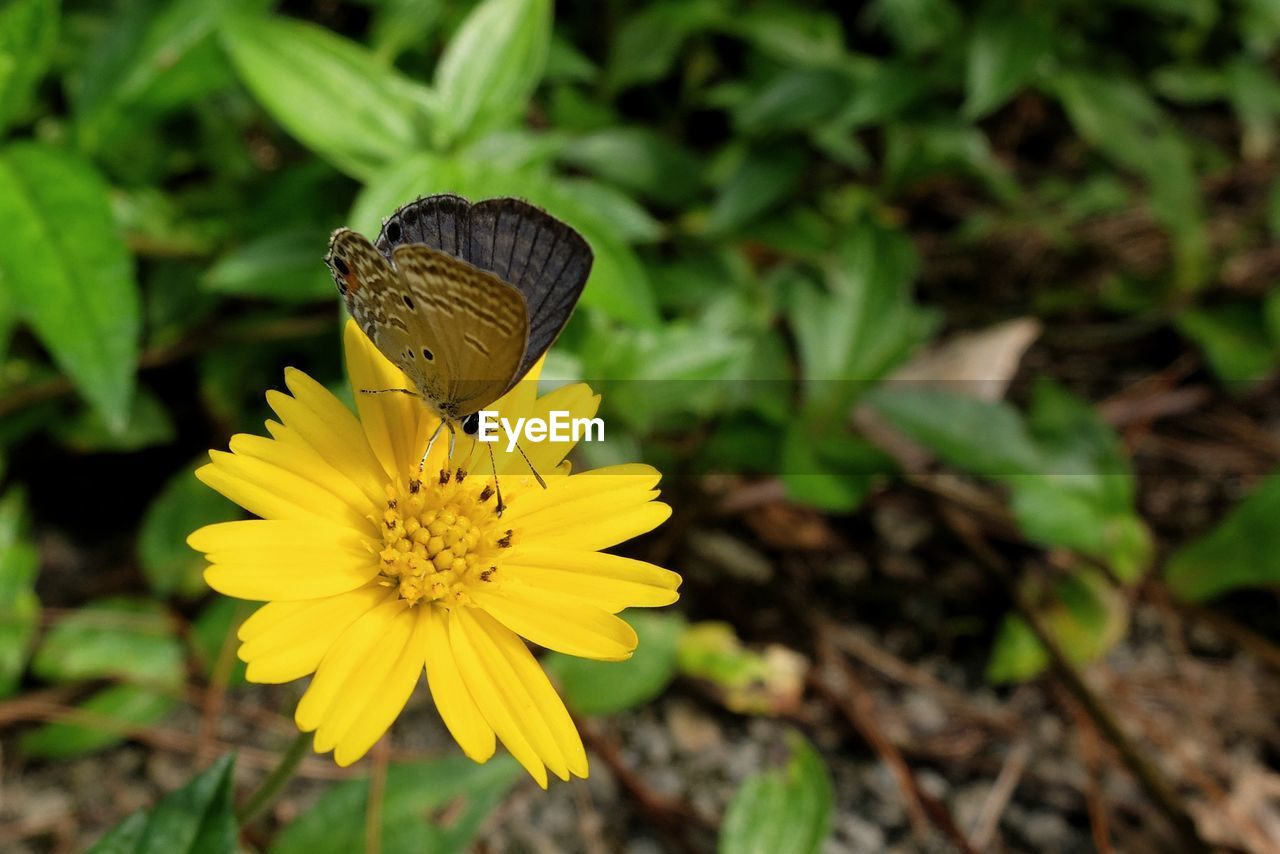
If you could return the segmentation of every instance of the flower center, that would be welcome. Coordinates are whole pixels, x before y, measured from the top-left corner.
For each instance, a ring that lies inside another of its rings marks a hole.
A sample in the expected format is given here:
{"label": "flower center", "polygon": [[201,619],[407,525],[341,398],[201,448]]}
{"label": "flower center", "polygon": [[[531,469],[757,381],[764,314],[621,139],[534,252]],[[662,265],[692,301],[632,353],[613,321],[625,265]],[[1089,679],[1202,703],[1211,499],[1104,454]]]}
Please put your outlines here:
{"label": "flower center", "polygon": [[381,584],[398,588],[399,596],[410,604],[438,602],[446,606],[469,605],[468,586],[492,582],[498,569],[498,552],[511,545],[511,530],[503,527],[491,501],[493,487],[469,482],[460,470],[455,477],[443,471],[438,478],[411,482],[408,489],[392,484],[387,487],[388,503],[382,518]]}

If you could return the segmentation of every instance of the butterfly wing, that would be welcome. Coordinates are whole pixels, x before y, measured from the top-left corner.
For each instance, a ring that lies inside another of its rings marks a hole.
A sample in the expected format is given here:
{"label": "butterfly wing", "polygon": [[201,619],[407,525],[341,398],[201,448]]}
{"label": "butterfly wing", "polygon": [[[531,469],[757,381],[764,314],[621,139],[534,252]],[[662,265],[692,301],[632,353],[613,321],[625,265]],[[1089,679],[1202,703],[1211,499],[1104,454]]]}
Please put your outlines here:
{"label": "butterfly wing", "polygon": [[415,303],[410,314],[406,350],[415,360],[417,380],[424,395],[435,402],[443,414],[460,420],[498,399],[505,392],[522,359],[527,345],[528,319],[524,295],[492,274],[424,244],[398,246],[393,253],[393,263],[406,294]]}
{"label": "butterfly wing", "polygon": [[522,294],[493,275],[426,245],[401,245],[392,254],[390,263],[364,236],[344,228],[333,235],[326,260],[353,317],[379,350],[403,371],[424,398],[442,415],[459,420],[500,398],[521,361],[527,343],[527,311]]}
{"label": "butterfly wing", "polygon": [[376,247],[389,258],[397,245],[420,242],[461,258],[478,268],[491,272],[520,291],[526,299],[529,321],[529,342],[518,369],[509,384],[514,385],[555,341],[570,317],[586,283],[593,260],[591,248],[577,231],[535,206],[514,198],[498,198],[471,204],[457,195],[443,194],[419,199],[400,208],[383,226]]}
{"label": "butterfly wing", "polygon": [[393,363],[407,372],[407,366],[402,354],[391,348],[383,333],[404,329],[405,324],[399,307],[394,301],[400,285],[396,272],[388,262],[365,237],[349,229],[342,228],[335,231],[330,238],[329,250],[324,259],[351,315],[364,332]]}

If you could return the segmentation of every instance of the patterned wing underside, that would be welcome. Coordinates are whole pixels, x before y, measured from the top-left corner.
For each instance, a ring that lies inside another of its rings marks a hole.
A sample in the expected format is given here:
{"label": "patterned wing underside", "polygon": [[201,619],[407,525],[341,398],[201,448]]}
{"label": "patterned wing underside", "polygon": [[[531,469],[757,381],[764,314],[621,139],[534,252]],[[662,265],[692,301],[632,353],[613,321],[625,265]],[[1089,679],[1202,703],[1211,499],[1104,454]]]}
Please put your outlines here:
{"label": "patterned wing underside", "polygon": [[442,415],[459,420],[493,402],[505,392],[518,370],[527,340],[527,311],[522,294],[492,274],[424,245],[400,246],[392,253],[391,264],[365,237],[344,228],[334,233],[327,261],[353,317],[381,352],[407,375],[422,396]]}
{"label": "patterned wing underside", "polygon": [[442,194],[419,199],[400,208],[385,222],[375,246],[388,259],[398,245],[425,244],[462,259],[516,287],[526,299],[530,324],[528,346],[514,381],[518,381],[555,341],[572,313],[588,278],[593,259],[591,248],[575,230],[535,206],[513,198],[492,199],[472,204],[457,195]]}

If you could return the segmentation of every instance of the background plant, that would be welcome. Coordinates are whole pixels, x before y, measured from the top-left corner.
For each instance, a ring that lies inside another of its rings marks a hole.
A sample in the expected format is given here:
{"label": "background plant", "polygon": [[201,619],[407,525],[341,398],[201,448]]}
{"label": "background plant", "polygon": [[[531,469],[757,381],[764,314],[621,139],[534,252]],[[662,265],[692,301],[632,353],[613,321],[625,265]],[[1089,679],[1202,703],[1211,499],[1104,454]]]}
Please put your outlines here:
{"label": "background plant", "polygon": [[[884,508],[926,495],[954,538],[948,547],[989,570],[948,613],[919,616],[920,645],[962,622],[973,691],[1103,659],[1153,601],[1242,629],[1253,649],[1275,656],[1277,461],[1275,374],[1280,355],[1277,158],[1279,9],[1269,0],[1169,3],[1158,0],[814,3],[686,0],[637,4],[411,0],[274,4],[257,0],[91,3],[13,0],[0,8],[0,444],[0,696],[56,698],[60,706],[4,736],[24,760],[50,767],[136,739],[188,709],[191,689],[247,692],[224,641],[244,613],[207,595],[185,533],[236,512],[190,477],[199,451],[267,417],[262,395],[291,363],[339,387],[337,301],[320,259],[330,229],[344,223],[370,234],[399,203],[429,192],[525,196],[582,230],[597,258],[580,310],[552,354],[551,376],[587,379],[602,392],[611,439],[589,463],[642,456],[667,471],[675,533],[649,547],[689,575],[685,618],[644,616],[640,654],[625,666],[551,660],[572,708],[599,720],[689,690],[729,718],[791,716],[809,666],[766,645],[823,658],[807,622],[873,623],[879,589],[832,587],[835,568],[870,548]],[[383,767],[381,816],[368,817],[369,780],[335,783],[309,815],[253,841],[284,849],[329,845],[314,815],[348,815],[353,835],[393,848],[430,833],[442,850],[465,846],[515,782],[507,764],[465,769],[452,758]],[[775,744],[765,768],[725,784],[724,809],[691,826],[728,850],[748,850],[770,804],[795,823],[796,850],[815,850],[839,818],[836,794],[849,751],[816,750],[794,732]],[[117,828],[103,844],[144,851],[181,816],[189,846],[216,851],[235,838],[231,766],[201,758],[193,782]],[[1016,318],[1044,330],[1019,368],[1023,348],[990,350],[967,372],[955,336]],[[1183,488],[1202,495],[1190,526],[1153,507]],[[467,809],[453,825],[423,818],[420,806],[465,798]],[[754,620],[809,596],[805,617]]]}

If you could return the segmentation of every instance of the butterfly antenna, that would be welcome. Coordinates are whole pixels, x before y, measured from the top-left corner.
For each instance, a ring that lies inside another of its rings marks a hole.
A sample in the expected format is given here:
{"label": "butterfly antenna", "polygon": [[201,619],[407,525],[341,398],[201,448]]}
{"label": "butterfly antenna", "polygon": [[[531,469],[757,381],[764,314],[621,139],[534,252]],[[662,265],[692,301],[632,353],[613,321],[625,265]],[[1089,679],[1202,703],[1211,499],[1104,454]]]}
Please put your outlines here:
{"label": "butterfly antenna", "polygon": [[517,442],[515,446],[529,468],[538,483],[543,489],[547,489],[547,485],[544,479],[536,469],[525,452]]}
{"label": "butterfly antenna", "polygon": [[492,443],[486,443],[488,448],[493,476],[496,497],[497,501],[496,508],[497,517],[501,518],[503,512],[506,506],[502,498],[498,474],[496,470],[496,460],[494,454]]}

